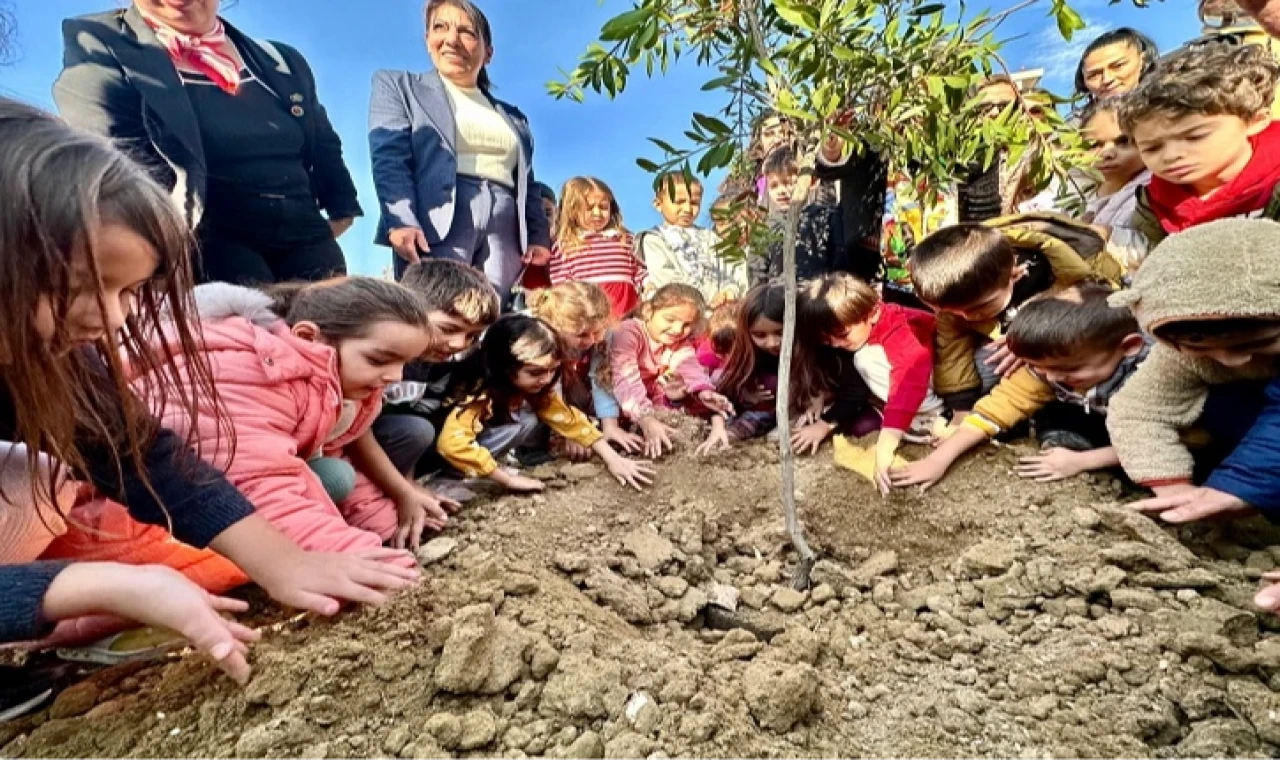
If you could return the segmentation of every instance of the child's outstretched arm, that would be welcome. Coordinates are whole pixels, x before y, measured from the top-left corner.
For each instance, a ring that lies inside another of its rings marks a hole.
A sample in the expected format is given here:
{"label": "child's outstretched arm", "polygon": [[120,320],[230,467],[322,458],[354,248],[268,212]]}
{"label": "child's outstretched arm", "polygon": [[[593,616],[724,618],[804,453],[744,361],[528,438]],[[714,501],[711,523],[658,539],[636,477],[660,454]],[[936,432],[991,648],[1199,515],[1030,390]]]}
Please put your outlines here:
{"label": "child's outstretched arm", "polygon": [[1114,447],[1108,446],[1088,451],[1075,451],[1063,448],[1055,448],[1033,455],[1021,458],[1017,467],[1017,472],[1021,477],[1042,482],[1052,482],[1069,478],[1080,474],[1120,466],[1119,457]]}
{"label": "child's outstretched arm", "polygon": [[644,437],[626,431],[620,423],[621,409],[613,394],[599,380],[600,364],[608,360],[603,351],[598,351],[593,355],[590,365],[590,383],[593,405],[596,416],[600,421],[602,431],[606,440],[619,446],[625,452],[633,455],[642,453],[644,448]]}
{"label": "child's outstretched arm", "polygon": [[652,482],[653,470],[651,465],[627,459],[615,452],[601,433],[595,427],[583,412],[569,405],[556,393],[548,393],[540,399],[535,408],[538,417],[557,434],[595,452],[604,462],[612,474],[624,485],[630,485],[638,490]]}
{"label": "child's outstretched arm", "polygon": [[900,487],[920,486],[922,491],[927,491],[943,479],[949,470],[960,457],[989,439],[986,433],[978,428],[968,424],[962,424],[931,453],[925,458],[902,467],[892,469],[889,474],[892,487]]}
{"label": "child's outstretched arm", "polygon": [[696,456],[704,456],[729,450],[731,446],[732,439],[727,427],[726,417],[718,414],[712,417],[710,435],[696,450]]}
{"label": "child's outstretched arm", "polygon": [[[883,496],[893,488],[889,475],[897,450],[905,434],[910,428],[929,394],[933,370],[933,348],[931,343],[921,339],[907,320],[912,318],[899,310],[904,322],[885,337],[883,347],[890,364],[890,382],[883,414],[883,425],[877,441],[875,479]],[[886,312],[882,320],[887,318],[895,312]],[[931,326],[932,318],[924,317]]]}
{"label": "child's outstretched arm", "polygon": [[371,481],[396,504],[398,516],[398,529],[390,543],[394,548],[417,550],[425,529],[442,530],[448,522],[448,512],[458,510],[461,506],[450,499],[440,497],[415,483],[398,470],[369,429],[348,447],[348,453],[355,467]]}
{"label": "child's outstretched arm", "polygon": [[140,566],[101,562],[67,564],[53,577],[41,597],[39,616],[46,621],[57,621],[93,614],[113,614],[135,622],[175,631],[188,640],[194,648],[209,656],[220,668],[241,685],[248,682],[251,670],[247,662],[248,645],[260,639],[260,633],[224,617],[224,613],[245,612],[249,606],[243,601],[211,595],[177,571],[163,566]]}
{"label": "child's outstretched arm", "polygon": [[477,438],[483,428],[490,401],[486,399],[477,399],[469,404],[457,407],[450,413],[443,426],[437,446],[437,450],[447,463],[469,478],[489,478],[506,489],[520,493],[531,493],[545,490],[545,484],[535,479],[511,474],[502,469],[489,451],[478,444]]}
{"label": "child's outstretched arm", "polygon": [[1191,453],[1181,439],[1181,432],[1194,426],[1204,408],[1209,386],[1197,360],[1186,359],[1168,346],[1157,344],[1111,402],[1107,417],[1107,427],[1124,470],[1135,483],[1153,489],[1158,495],[1191,488],[1194,463]]}

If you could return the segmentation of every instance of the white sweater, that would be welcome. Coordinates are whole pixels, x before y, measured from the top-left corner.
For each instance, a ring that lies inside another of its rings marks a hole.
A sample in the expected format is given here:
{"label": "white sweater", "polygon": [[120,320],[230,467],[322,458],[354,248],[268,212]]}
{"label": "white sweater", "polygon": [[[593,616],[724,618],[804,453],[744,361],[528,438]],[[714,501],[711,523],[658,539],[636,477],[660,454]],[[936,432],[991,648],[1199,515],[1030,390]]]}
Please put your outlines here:
{"label": "white sweater", "polygon": [[477,88],[461,88],[442,78],[455,116],[457,144],[457,174],[488,180],[510,187],[516,186],[514,178],[519,156],[519,138],[504,116],[497,110],[483,92]]}

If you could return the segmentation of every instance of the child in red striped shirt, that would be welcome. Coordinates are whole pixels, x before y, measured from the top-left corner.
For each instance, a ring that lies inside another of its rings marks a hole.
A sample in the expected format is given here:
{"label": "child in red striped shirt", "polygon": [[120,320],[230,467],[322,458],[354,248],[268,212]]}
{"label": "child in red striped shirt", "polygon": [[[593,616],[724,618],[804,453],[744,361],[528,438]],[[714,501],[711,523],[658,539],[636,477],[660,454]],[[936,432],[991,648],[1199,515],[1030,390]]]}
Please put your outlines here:
{"label": "child in red striped shirt", "polygon": [[574,177],[565,184],[557,217],[557,225],[550,270],[552,286],[568,282],[584,282],[596,284],[604,290],[611,304],[612,317],[616,320],[624,318],[639,305],[642,287],[647,274],[642,262],[635,256],[633,236],[623,226],[621,211],[613,193],[603,181],[589,177]]}

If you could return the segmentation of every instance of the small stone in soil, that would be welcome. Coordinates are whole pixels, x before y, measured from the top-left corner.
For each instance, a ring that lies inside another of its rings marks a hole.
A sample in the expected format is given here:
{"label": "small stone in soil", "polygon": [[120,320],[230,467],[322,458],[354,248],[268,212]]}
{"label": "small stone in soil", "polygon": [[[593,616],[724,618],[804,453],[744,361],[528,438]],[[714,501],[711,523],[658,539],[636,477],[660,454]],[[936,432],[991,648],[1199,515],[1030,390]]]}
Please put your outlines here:
{"label": "small stone in soil", "polygon": [[459,544],[454,538],[441,537],[432,540],[421,546],[416,553],[418,560],[424,565],[430,565],[444,560],[456,550]]}
{"label": "small stone in soil", "polygon": [[807,594],[788,587],[779,587],[773,593],[770,598],[770,602],[781,611],[789,613],[795,612],[801,608],[807,599]]}

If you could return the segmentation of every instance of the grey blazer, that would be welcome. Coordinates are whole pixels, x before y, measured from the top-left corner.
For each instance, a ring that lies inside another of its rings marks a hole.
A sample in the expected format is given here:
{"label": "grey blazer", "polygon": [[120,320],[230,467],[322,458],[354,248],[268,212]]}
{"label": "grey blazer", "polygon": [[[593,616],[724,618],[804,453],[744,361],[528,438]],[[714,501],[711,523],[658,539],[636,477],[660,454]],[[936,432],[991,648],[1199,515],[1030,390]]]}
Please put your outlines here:
{"label": "grey blazer", "polygon": [[[375,243],[389,245],[388,232],[395,227],[417,227],[423,229],[429,245],[436,245],[448,235],[455,213],[457,172],[456,147],[456,127],[453,110],[438,72],[418,73],[380,69],[373,75],[369,117],[369,142],[374,184],[380,207],[380,219]],[[513,184],[516,188],[522,249],[534,244],[550,247],[550,230],[538,195],[532,192],[534,177],[532,166],[533,141],[527,118],[514,106],[490,97],[496,109],[503,115],[519,137],[520,153]]]}

